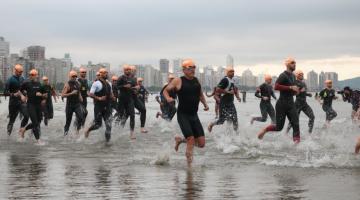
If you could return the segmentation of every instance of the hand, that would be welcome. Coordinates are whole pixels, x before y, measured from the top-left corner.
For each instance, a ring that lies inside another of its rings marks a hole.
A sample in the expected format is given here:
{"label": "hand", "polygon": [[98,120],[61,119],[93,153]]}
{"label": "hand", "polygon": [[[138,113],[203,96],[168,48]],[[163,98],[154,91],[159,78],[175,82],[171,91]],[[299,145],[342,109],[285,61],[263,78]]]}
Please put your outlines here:
{"label": "hand", "polygon": [[20,96],[21,98],[21,100],[24,104],[26,101],[26,97],[22,95]]}
{"label": "hand", "polygon": [[97,100],[100,101],[105,101],[106,100],[106,96],[101,96],[103,97],[97,97]]}
{"label": "hand", "polygon": [[13,93],[13,96],[18,97],[21,95],[20,92],[21,91],[17,91],[19,92]]}
{"label": "hand", "polygon": [[232,91],[227,91],[228,94],[233,94],[231,95],[235,94],[234,91],[234,90],[230,90]]}
{"label": "hand", "polygon": [[38,92],[37,91],[35,95],[39,97],[42,97],[43,96],[42,93]]}
{"label": "hand", "polygon": [[264,97],[261,98],[266,101],[269,100],[269,97],[264,96]]}
{"label": "hand", "polygon": [[306,90],[307,89],[303,88],[299,91],[301,92],[305,92]]}
{"label": "hand", "polygon": [[75,90],[71,92],[71,95],[76,95],[78,92],[78,90]]}
{"label": "hand", "polygon": [[299,94],[300,90],[299,91],[299,87],[295,86],[290,86],[292,91],[293,91],[297,94]]}
{"label": "hand", "polygon": [[47,99],[48,95],[47,97],[47,94],[42,94],[42,97]]}
{"label": "hand", "polygon": [[138,90],[140,89],[140,86],[138,85],[134,87],[137,91]]}
{"label": "hand", "polygon": [[126,88],[131,88],[131,84],[127,84],[122,87]]}
{"label": "hand", "polygon": [[176,100],[171,97],[170,97],[166,99],[168,103],[171,103],[175,101]]}
{"label": "hand", "polygon": [[208,111],[209,109],[208,105],[206,103],[204,106],[204,111]]}

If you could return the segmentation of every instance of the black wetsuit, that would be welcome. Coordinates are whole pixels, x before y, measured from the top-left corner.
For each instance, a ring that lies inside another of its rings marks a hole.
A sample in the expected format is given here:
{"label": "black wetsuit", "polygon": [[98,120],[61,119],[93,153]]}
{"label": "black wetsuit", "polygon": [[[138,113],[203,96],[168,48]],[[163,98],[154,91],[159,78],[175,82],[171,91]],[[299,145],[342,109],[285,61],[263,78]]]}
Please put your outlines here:
{"label": "black wetsuit", "polygon": [[45,92],[46,94],[47,92],[47,96],[45,105],[42,105],[42,109],[43,117],[45,125],[47,125],[49,119],[53,119],[53,113],[54,115],[52,99],[52,95],[54,91],[54,88],[50,85],[44,85],[43,83],[42,87]]}
{"label": "black wetsuit", "polygon": [[95,91],[94,95],[97,97],[101,97],[106,96],[106,100],[102,101],[97,101],[99,100],[94,99],[94,111],[95,115],[94,118],[94,123],[90,126],[89,131],[92,131],[97,129],[101,127],[102,125],[102,121],[103,119],[106,127],[105,135],[106,141],[109,141],[111,137],[111,116],[112,110],[111,106],[112,98],[111,100],[112,89],[110,84],[106,81],[102,80],[97,80],[101,82],[102,86],[103,87],[99,90],[101,91]]}
{"label": "black wetsuit", "polygon": [[198,117],[198,108],[200,100],[201,87],[200,83],[196,77],[190,80],[182,76],[181,79],[181,88],[177,92],[179,103],[177,113],[177,119],[182,132],[185,138],[191,137],[198,138],[204,136],[204,131],[201,123]]}
{"label": "black wetsuit", "polygon": [[337,115],[336,111],[333,110],[332,105],[333,100],[336,98],[335,91],[334,89],[330,89],[324,88],[319,94],[319,96],[323,101],[322,109],[325,111],[326,115],[326,120],[329,121],[333,120]]}
{"label": "black wetsuit", "polygon": [[42,94],[44,94],[47,92],[41,87],[41,83],[37,81],[33,81],[29,80],[23,83],[21,87],[21,91],[25,91],[27,95],[27,108],[31,122],[31,123],[26,126],[26,130],[28,130],[32,129],[34,135],[37,140],[41,139],[40,138],[40,125],[42,116],[41,103],[41,102],[43,98],[40,96],[36,96],[36,93],[39,92]]}
{"label": "black wetsuit", "polygon": [[[164,90],[167,86],[169,84],[166,84],[162,89],[160,93],[160,102],[163,104],[160,107],[162,114],[162,118],[166,120],[171,121],[174,116],[175,115],[177,110],[176,107],[176,103],[175,101],[170,103],[168,103],[163,94]],[[169,94],[169,96],[173,98],[175,100],[177,97],[177,95],[175,91],[170,91]]]}
{"label": "black wetsuit", "polygon": [[12,133],[13,125],[19,113],[23,116],[21,123],[21,128],[23,128],[27,125],[29,118],[26,103],[22,102],[20,97],[16,97],[12,94],[19,91],[22,84],[24,80],[24,78],[20,76],[20,77],[13,75],[7,81],[5,91],[5,95],[10,96],[8,107],[9,113],[9,122],[7,126],[7,131],[9,136]]}
{"label": "black wetsuit", "polygon": [[144,126],[145,128],[146,118],[146,109],[145,104],[146,92],[147,92],[144,86],[140,86],[139,90],[135,92],[134,92],[133,96],[134,100],[134,105],[136,109],[140,112],[140,119],[142,129]]}
{"label": "black wetsuit", "polygon": [[299,121],[297,112],[293,97],[295,93],[289,87],[295,85],[295,78],[294,74],[287,71],[281,73],[275,84],[275,89],[280,91],[280,96],[277,102],[275,107],[276,113],[276,125],[271,125],[266,128],[266,131],[281,131],[284,126],[286,118],[287,117],[293,128],[293,137],[294,141],[300,141],[300,136]]}
{"label": "black wetsuit", "polygon": [[[300,115],[301,111],[305,113],[305,114],[309,119],[308,125],[309,129],[309,133],[312,133],[313,128],[315,119],[315,117],[312,109],[308,104],[306,100],[307,97],[312,97],[312,95],[311,93],[307,93],[307,87],[304,81],[296,80],[295,83],[299,88],[301,91],[304,87],[305,89],[305,91],[299,93],[296,97],[295,104],[297,111],[298,115]],[[291,128],[291,124],[289,124],[288,128],[288,132]]]}
{"label": "black wetsuit", "polygon": [[[269,115],[273,124],[275,124],[276,123],[275,112],[273,105],[271,103],[271,97],[274,97],[272,98],[277,99],[274,93],[273,89],[271,85],[266,83],[264,83],[258,87],[255,93],[255,96],[261,99],[260,104],[260,108],[262,117],[258,117],[252,118],[256,121],[265,122],[267,121],[268,114]],[[268,99],[269,100],[264,100],[263,97],[267,97]]]}
{"label": "black wetsuit", "polygon": [[83,101],[81,103],[83,111],[82,112],[84,113],[82,126],[83,126],[86,120],[87,114],[88,116],[87,105],[87,100],[89,88],[88,80],[86,79],[78,78],[77,80],[80,84],[80,93],[82,97]]}
{"label": "black wetsuit", "polygon": [[[118,79],[117,84],[117,88],[118,88],[120,92],[118,100],[118,107],[122,126],[124,126],[126,122],[127,117],[129,116],[130,118],[130,129],[134,131],[135,123],[135,115],[134,104],[134,100],[133,96],[134,92],[132,88],[136,86],[136,81],[133,77],[129,77],[125,75],[123,75]],[[131,86],[131,88],[125,88],[124,86],[128,84],[132,85]]]}
{"label": "black wetsuit", "polygon": [[[230,94],[226,93],[227,94],[222,94],[220,97],[220,104],[219,111],[220,115],[218,120],[216,120],[215,124],[218,125],[222,124],[227,120],[232,122],[233,124],[234,130],[237,130],[238,126],[237,112],[234,103],[234,94]],[[217,87],[221,89],[230,92],[228,91],[233,91],[236,89],[234,83],[230,78],[226,77],[224,77],[220,82]]]}
{"label": "black wetsuit", "polygon": [[352,104],[352,110],[356,112],[358,111],[360,104],[360,91],[356,90],[352,90],[351,89],[349,97],[348,95],[347,97],[343,92],[342,97],[344,102],[348,102],[348,103]]}
{"label": "black wetsuit", "polygon": [[118,115],[119,113],[118,109],[118,105],[117,101],[119,94],[116,82],[112,84],[112,91],[115,98],[115,100],[112,99],[111,104],[112,109],[115,110],[116,114],[114,115]]}
{"label": "black wetsuit", "polygon": [[[69,88],[70,88],[68,92],[69,93],[73,92],[75,90],[79,91],[75,94],[67,97],[66,104],[65,113],[66,111],[66,123],[64,127],[64,135],[67,135],[71,124],[73,113],[75,113],[77,122],[76,125],[77,130],[80,130],[81,127],[85,118],[84,117],[85,114],[82,107],[79,97],[80,89],[80,85],[78,81],[75,81],[72,80],[68,81]],[[77,123],[80,122],[82,123]]]}

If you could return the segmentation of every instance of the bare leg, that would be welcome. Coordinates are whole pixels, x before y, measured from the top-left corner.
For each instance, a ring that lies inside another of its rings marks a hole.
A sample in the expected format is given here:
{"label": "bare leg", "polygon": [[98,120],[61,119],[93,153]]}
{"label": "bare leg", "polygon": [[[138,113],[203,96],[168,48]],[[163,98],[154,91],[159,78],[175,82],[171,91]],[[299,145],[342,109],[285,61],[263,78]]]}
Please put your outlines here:
{"label": "bare leg", "polygon": [[360,137],[358,137],[356,146],[355,147],[355,154],[359,154],[360,150]]}
{"label": "bare leg", "polygon": [[174,148],[177,153],[180,144],[182,143],[186,143],[186,139],[179,136],[175,136],[175,147]]}
{"label": "bare leg", "polygon": [[267,131],[266,132],[266,128],[262,129],[258,134],[259,135],[257,135],[259,140],[263,139],[263,138]]}
{"label": "bare leg", "polygon": [[193,136],[191,136],[187,138],[187,142],[186,155],[185,153],[187,160],[188,164],[191,164],[193,160],[193,150],[195,142],[195,140]]}
{"label": "bare leg", "polygon": [[130,139],[135,140],[136,138],[135,133],[132,129],[130,132]]}

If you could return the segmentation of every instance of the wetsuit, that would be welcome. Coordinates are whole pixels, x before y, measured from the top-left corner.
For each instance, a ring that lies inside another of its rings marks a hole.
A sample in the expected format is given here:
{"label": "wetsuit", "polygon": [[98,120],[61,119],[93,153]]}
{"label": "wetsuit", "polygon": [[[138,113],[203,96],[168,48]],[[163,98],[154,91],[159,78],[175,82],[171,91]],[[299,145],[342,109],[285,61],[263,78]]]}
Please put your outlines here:
{"label": "wetsuit", "polygon": [[[252,118],[256,121],[265,122],[267,121],[267,116],[269,115],[273,124],[275,124],[276,123],[275,112],[273,105],[271,103],[271,97],[274,97],[272,98],[277,99],[274,93],[273,89],[271,85],[266,83],[264,83],[258,87],[255,93],[255,96],[261,99],[260,104],[260,108],[262,117],[258,117]],[[267,97],[268,99],[269,100],[264,100],[263,97]]]}
{"label": "wetsuit", "polygon": [[45,92],[46,94],[47,92],[47,98],[43,100],[45,100],[46,101],[44,105],[42,105],[42,111],[45,125],[47,125],[49,119],[53,119],[53,110],[52,95],[54,92],[54,88],[50,85],[44,85],[43,83],[42,87]]}
{"label": "wetsuit", "polygon": [[[227,120],[231,121],[233,124],[234,130],[237,130],[238,126],[237,112],[234,103],[234,94],[225,93],[220,96],[220,115],[218,120],[216,120],[214,124],[218,125],[222,124]],[[224,77],[220,82],[217,87],[228,92],[236,90],[233,80],[227,77]]]}
{"label": "wetsuit", "polygon": [[[75,90],[79,91],[75,94],[67,97],[66,104],[65,112],[66,114],[66,123],[64,127],[64,135],[67,135],[71,124],[73,113],[75,113],[77,122],[83,122],[85,114],[82,108],[82,106],[79,97],[80,89],[80,85],[78,81],[75,81],[72,80],[68,81],[69,88],[70,88],[68,92],[69,93],[73,92]],[[81,127],[83,123],[75,123],[76,124],[77,132]]]}
{"label": "wetsuit", "polygon": [[344,102],[347,102],[352,104],[352,110],[356,112],[358,111],[360,104],[360,91],[356,90],[352,90],[351,89],[349,97],[348,95],[347,97],[343,92],[342,97]]}
{"label": "wetsuit", "polygon": [[[167,102],[166,99],[163,94],[164,90],[167,86],[169,84],[166,84],[162,89],[160,93],[160,102],[163,104],[160,107],[162,114],[162,118],[166,120],[171,121],[174,116],[175,115],[177,110],[176,107],[176,103],[175,101],[170,103]],[[177,95],[175,91],[170,91],[169,94],[170,98],[171,97],[175,100],[177,97]]]}
{"label": "wetsuit", "polygon": [[21,91],[25,91],[27,95],[27,108],[31,122],[31,123],[27,125],[25,129],[28,130],[32,129],[34,135],[37,141],[38,140],[40,139],[40,125],[42,116],[41,103],[41,102],[43,98],[40,96],[36,96],[36,93],[39,92],[42,94],[44,94],[47,92],[41,87],[41,83],[37,81],[28,80],[23,83],[21,87]]}
{"label": "wetsuit", "polygon": [[82,97],[83,101],[81,103],[84,115],[82,124],[81,125],[83,126],[85,124],[86,118],[88,114],[87,107],[87,100],[89,88],[89,83],[87,79],[79,78],[77,80],[80,84],[80,93]]}
{"label": "wetsuit", "polygon": [[[125,75],[123,75],[118,79],[117,83],[117,87],[120,92],[118,100],[118,107],[120,116],[119,117],[121,120],[121,125],[124,126],[126,122],[127,117],[129,116],[130,118],[130,129],[134,131],[135,123],[135,114],[134,107],[133,90],[132,88],[135,87],[136,83],[136,79],[132,78],[134,77],[129,77]],[[127,88],[123,87],[128,84],[130,84],[131,88]]]}
{"label": "wetsuit", "polygon": [[276,124],[271,125],[266,128],[266,131],[280,131],[283,129],[286,117],[288,118],[293,128],[293,137],[294,141],[300,141],[300,136],[299,121],[297,112],[293,98],[294,92],[289,87],[295,85],[295,75],[287,71],[283,71],[285,72],[281,73],[275,84],[275,90],[280,90],[280,96],[277,102],[275,107],[276,113]]}
{"label": "wetsuit", "polygon": [[[308,104],[306,100],[307,97],[312,97],[312,94],[307,92],[307,87],[304,81],[296,80],[295,82],[296,86],[298,86],[300,90],[305,89],[305,91],[299,93],[296,97],[295,104],[297,111],[298,115],[300,115],[301,111],[305,113],[305,114],[309,119],[308,125],[309,129],[309,133],[312,133],[313,128],[315,119],[315,117],[312,109]],[[291,124],[289,124],[288,129],[289,131],[291,128]]]}
{"label": "wetsuit", "polygon": [[196,77],[190,80],[183,76],[181,78],[181,88],[177,92],[179,103],[177,113],[177,119],[181,130],[185,138],[192,136],[195,138],[198,138],[204,136],[204,131],[201,123],[198,117],[198,109],[200,98],[201,87],[200,83]]}
{"label": "wetsuit", "polygon": [[335,90],[333,89],[324,88],[319,94],[319,96],[323,101],[322,109],[325,111],[326,115],[326,120],[329,121],[333,120],[337,115],[336,111],[333,110],[332,105],[333,100],[336,98],[335,94]]}
{"label": "wetsuit", "polygon": [[141,128],[145,127],[146,117],[146,112],[145,101],[147,90],[143,87],[145,86],[140,86],[139,90],[133,93],[134,105],[135,108],[140,112],[140,116]]}
{"label": "wetsuit", "polygon": [[112,91],[115,98],[116,99],[111,101],[111,106],[114,111],[115,109],[116,114],[114,115],[118,115],[119,114],[118,109],[118,105],[117,101],[119,94],[116,83],[114,84],[112,84]]}
{"label": "wetsuit", "polygon": [[93,94],[97,97],[101,97],[106,96],[106,100],[102,101],[97,101],[99,100],[94,99],[94,111],[95,115],[94,118],[94,122],[90,127],[88,132],[99,129],[102,125],[102,121],[103,119],[106,127],[105,135],[106,141],[109,141],[111,137],[111,110],[112,112],[111,104],[112,98],[111,100],[112,89],[111,85],[108,81],[99,79],[99,80],[94,83],[93,84],[89,92]]}
{"label": "wetsuit", "polygon": [[29,118],[26,103],[22,102],[20,97],[15,97],[13,94],[19,91],[22,84],[24,80],[24,78],[20,76],[20,77],[13,75],[6,81],[5,95],[10,96],[8,107],[9,113],[9,122],[7,126],[7,131],[9,136],[12,133],[13,125],[19,113],[21,113],[23,117],[21,123],[21,128],[23,128],[27,125]]}

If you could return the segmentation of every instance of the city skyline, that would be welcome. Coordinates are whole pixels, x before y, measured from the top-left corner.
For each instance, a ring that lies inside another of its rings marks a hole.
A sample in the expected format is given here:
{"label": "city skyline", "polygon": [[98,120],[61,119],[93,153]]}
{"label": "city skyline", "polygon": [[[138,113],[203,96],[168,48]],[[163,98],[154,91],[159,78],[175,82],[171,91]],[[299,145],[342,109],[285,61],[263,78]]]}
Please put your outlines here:
{"label": "city skyline", "polygon": [[359,15],[357,9],[360,5],[357,0],[350,0],[346,3],[322,0],[316,1],[293,1],[277,0],[269,2],[259,1],[211,1],[166,1],[162,0],[150,1],[143,0],[135,1],[116,1],[112,0],[96,1],[50,1],[38,0],[23,1],[15,0],[4,0],[1,4],[4,8],[2,14],[2,36],[12,43],[11,52],[18,52],[25,46],[30,46],[34,44],[48,47],[47,57],[58,57],[67,52],[72,54],[74,65],[78,66],[91,60],[95,63],[108,62],[113,66],[117,66],[123,63],[142,63],[157,66],[159,58],[192,58],[201,66],[213,65],[220,66],[225,65],[224,56],[228,54],[233,56],[236,68],[240,71],[250,68],[256,73],[272,72],[276,74],[283,70],[283,60],[288,56],[294,56],[305,73],[313,69],[318,72],[328,70],[337,71],[342,80],[360,75],[360,48],[357,44],[360,38]]}

